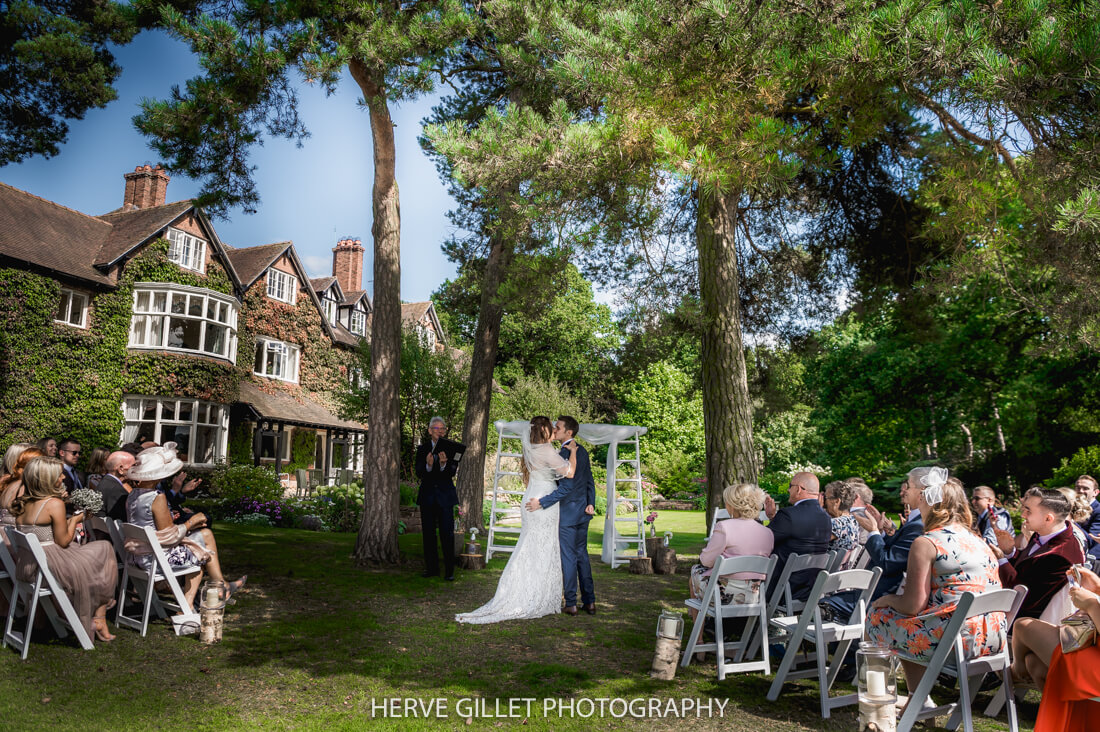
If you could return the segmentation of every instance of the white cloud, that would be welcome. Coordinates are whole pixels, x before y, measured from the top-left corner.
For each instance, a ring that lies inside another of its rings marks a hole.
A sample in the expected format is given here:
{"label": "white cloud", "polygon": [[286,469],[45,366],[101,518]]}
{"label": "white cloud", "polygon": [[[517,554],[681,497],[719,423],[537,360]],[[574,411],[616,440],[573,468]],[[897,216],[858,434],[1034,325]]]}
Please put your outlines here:
{"label": "white cloud", "polygon": [[320,255],[299,255],[303,264],[311,278],[317,278],[331,276],[331,258]]}

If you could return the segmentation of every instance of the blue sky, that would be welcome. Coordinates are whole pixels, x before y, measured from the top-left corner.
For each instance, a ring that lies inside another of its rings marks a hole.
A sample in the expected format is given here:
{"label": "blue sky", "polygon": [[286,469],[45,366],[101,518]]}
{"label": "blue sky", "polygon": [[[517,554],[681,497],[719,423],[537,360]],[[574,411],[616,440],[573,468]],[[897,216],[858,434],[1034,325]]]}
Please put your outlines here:
{"label": "blue sky", "polygon": [[[312,277],[331,274],[331,251],[337,239],[349,234],[361,238],[366,249],[364,279],[372,278],[371,201],[372,163],[368,114],[356,104],[360,93],[348,76],[331,98],[315,87],[301,89],[301,117],[312,134],[300,149],[287,140],[269,140],[252,152],[261,201],[256,215],[233,212],[228,219],[213,222],[222,240],[238,248],[291,239]],[[182,84],[199,70],[187,47],[161,33],[145,32],[115,54],[124,72],[116,84],[120,97],[103,109],[90,111],[83,120],[71,121],[68,141],[53,159],[36,158],[0,169],[0,181],[84,213],[98,215],[121,206],[125,174],[139,164],[160,162],[131,123],[141,98],[166,98],[173,84]],[[427,98],[392,109],[396,130],[398,181],[401,199],[402,301],[423,301],[446,279],[454,276],[455,266],[444,257],[439,246],[454,231],[445,214],[454,205],[430,160],[421,151],[416,139],[435,99]],[[167,189],[169,202],[194,196],[201,185],[175,173]]]}

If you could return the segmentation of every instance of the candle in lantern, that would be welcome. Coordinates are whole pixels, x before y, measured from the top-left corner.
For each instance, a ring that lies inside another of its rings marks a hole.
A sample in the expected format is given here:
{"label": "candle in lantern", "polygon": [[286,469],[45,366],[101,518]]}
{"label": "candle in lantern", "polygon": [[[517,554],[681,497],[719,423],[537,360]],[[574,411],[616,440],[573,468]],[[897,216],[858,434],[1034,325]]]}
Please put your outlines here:
{"label": "candle in lantern", "polygon": [[667,617],[662,619],[661,624],[661,635],[671,638],[678,637],[677,628],[678,623],[676,618],[671,618]]}
{"label": "candle in lantern", "polygon": [[218,590],[217,588],[208,588],[206,591],[205,600],[204,604],[209,607],[212,607],[219,604],[220,600]]}
{"label": "candle in lantern", "polygon": [[885,671],[868,670],[866,675],[867,685],[867,694],[871,697],[885,697],[887,694],[886,688]]}

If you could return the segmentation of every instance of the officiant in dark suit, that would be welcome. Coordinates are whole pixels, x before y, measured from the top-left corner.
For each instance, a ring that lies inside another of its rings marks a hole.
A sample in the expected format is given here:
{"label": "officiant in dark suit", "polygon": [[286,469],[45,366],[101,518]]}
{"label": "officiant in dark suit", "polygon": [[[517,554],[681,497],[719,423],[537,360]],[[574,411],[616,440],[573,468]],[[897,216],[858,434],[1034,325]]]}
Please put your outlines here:
{"label": "officiant in dark suit", "polygon": [[417,503],[420,508],[425,565],[424,577],[439,576],[439,559],[437,553],[437,534],[442,547],[444,578],[449,581],[454,581],[454,507],[459,504],[454,479],[458,463],[454,451],[455,443],[446,440],[447,427],[442,417],[436,416],[429,421],[428,436],[418,447],[415,462],[415,470],[420,482]]}

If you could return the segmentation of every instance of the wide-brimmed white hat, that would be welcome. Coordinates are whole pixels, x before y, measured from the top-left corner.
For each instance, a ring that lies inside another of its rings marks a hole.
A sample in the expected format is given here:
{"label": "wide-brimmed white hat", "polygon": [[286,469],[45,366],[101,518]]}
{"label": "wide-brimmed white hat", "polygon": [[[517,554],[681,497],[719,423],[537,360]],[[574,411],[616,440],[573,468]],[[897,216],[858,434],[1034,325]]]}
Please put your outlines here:
{"label": "wide-brimmed white hat", "polygon": [[167,442],[163,446],[146,448],[139,453],[135,463],[127,473],[127,478],[134,481],[159,480],[175,474],[183,468],[183,462],[177,457],[176,442]]}

